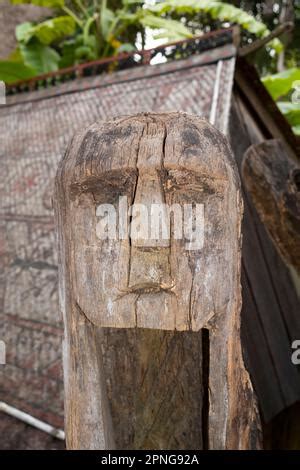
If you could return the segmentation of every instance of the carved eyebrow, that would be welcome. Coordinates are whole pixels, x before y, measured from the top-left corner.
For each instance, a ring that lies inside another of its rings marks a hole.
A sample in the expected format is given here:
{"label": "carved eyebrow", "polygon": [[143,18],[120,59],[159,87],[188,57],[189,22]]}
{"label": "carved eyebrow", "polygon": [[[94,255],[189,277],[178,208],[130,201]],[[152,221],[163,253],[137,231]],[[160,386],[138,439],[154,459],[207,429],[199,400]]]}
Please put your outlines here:
{"label": "carved eyebrow", "polygon": [[203,185],[191,183],[186,183],[182,182],[180,183],[176,183],[176,185],[180,191],[189,190],[193,189],[191,190],[203,191],[207,185],[203,186]]}
{"label": "carved eyebrow", "polygon": [[200,192],[214,193],[218,192],[216,187],[212,184],[211,183],[206,181],[201,183],[195,182],[188,182],[182,181],[178,182],[177,180],[169,182],[171,183],[170,185],[166,184],[166,191],[171,191],[182,192],[182,193],[191,191]]}
{"label": "carved eyebrow", "polygon": [[195,181],[199,182],[199,184],[205,183],[207,184],[215,182],[223,181],[227,181],[226,175],[211,176],[211,174],[188,170],[188,169],[175,170],[170,168],[165,168],[166,172],[163,179],[168,180],[174,181],[178,184],[182,179],[182,184],[189,184],[188,180]]}
{"label": "carved eyebrow", "polygon": [[136,175],[137,175],[135,170],[131,169],[123,172],[113,170],[99,175],[92,175],[78,181],[72,182],[69,187],[71,195],[74,198],[83,194],[91,194],[94,198],[101,197],[105,197],[108,199],[112,200],[117,196],[123,193],[132,193],[135,185]]}
{"label": "carved eyebrow", "polygon": [[186,173],[186,171],[174,171],[170,170],[164,178],[164,183],[163,185],[166,192],[173,192],[184,193],[193,192],[211,194],[217,194],[223,191],[223,190],[227,180],[226,178],[219,178],[213,177],[209,175],[202,175],[192,172]]}

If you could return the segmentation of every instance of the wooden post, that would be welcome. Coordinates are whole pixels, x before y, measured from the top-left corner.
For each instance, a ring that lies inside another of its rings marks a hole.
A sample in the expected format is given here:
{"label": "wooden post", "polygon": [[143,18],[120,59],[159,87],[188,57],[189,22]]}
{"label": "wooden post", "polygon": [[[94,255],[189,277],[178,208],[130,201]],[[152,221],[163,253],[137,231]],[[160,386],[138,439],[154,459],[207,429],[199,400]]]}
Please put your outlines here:
{"label": "wooden post", "polygon": [[[55,200],[59,245],[60,300],[65,326],[64,355],[66,431],[68,449],[200,449],[257,448],[260,444],[259,422],[253,389],[243,363],[240,340],[240,310],[241,306],[240,273],[242,205],[238,175],[225,137],[203,119],[181,113],[151,114],[147,113],[96,123],[74,137],[58,169]],[[145,238],[145,219],[140,219],[145,207],[151,215],[150,225],[153,229],[152,207],[165,209],[160,213],[160,233],[150,232]],[[193,233],[185,229],[192,222],[197,229]],[[163,226],[169,236],[163,236]]]}

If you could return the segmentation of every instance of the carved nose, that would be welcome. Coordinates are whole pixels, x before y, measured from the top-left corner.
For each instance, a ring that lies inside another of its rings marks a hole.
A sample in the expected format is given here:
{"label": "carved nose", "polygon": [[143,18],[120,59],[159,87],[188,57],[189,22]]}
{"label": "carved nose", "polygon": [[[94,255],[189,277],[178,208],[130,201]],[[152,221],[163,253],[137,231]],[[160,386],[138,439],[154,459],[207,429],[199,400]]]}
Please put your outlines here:
{"label": "carved nose", "polygon": [[131,242],[129,287],[146,285],[148,286],[171,285],[171,278],[169,258],[170,252],[170,222],[166,208],[165,200],[159,175],[156,170],[151,171],[148,170],[140,171],[137,183],[136,192],[131,214],[131,223],[130,230]]}

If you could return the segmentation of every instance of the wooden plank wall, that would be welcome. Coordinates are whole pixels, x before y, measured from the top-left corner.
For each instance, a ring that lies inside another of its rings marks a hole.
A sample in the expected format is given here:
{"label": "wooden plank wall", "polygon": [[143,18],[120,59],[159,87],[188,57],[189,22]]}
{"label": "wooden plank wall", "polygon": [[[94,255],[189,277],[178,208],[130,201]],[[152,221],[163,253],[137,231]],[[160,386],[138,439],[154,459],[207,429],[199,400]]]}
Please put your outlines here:
{"label": "wooden plank wall", "polygon": [[[242,334],[244,349],[244,355],[257,393],[262,414],[265,422],[270,422],[274,416],[300,399],[300,380],[299,370],[291,361],[292,350],[291,346],[292,340],[300,338],[299,302],[288,267],[284,263],[279,256],[258,216],[249,196],[243,187],[245,209],[243,225],[243,253],[242,276],[243,299],[242,318]],[[244,153],[249,146],[271,137],[263,135],[260,125],[250,113],[238,91],[235,90],[232,104],[230,124],[230,140],[240,169]]]}

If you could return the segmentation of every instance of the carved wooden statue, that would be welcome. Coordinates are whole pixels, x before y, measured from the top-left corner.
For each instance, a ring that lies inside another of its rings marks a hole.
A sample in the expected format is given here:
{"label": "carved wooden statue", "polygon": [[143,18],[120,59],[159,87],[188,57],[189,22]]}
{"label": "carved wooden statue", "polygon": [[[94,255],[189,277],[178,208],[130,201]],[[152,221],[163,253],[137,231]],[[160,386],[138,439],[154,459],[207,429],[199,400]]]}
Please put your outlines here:
{"label": "carved wooden statue", "polygon": [[243,363],[240,339],[240,312],[241,304],[240,273],[242,205],[239,182],[234,162],[225,138],[204,119],[176,112],[164,114],[139,114],[96,123],[75,136],[58,170],[56,182],[56,211],[59,242],[60,298],[65,327],[64,354],[66,431],[68,448],[73,449],[238,449],[259,448],[259,425],[255,400],[251,384]]}

